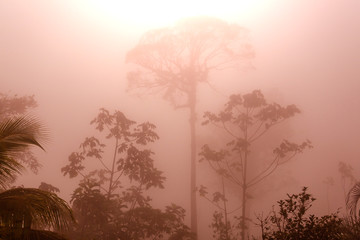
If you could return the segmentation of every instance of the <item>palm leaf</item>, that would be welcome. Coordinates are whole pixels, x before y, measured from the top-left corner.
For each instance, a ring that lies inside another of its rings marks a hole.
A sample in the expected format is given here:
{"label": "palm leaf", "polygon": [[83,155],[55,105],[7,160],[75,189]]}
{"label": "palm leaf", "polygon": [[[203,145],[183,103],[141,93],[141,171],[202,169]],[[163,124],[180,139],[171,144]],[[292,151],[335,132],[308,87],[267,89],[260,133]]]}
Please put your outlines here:
{"label": "palm leaf", "polygon": [[68,240],[65,237],[57,233],[49,231],[41,230],[24,229],[20,229],[10,228],[12,229],[4,228],[0,228],[0,240],[4,239],[11,240],[19,240],[17,239],[26,240]]}
{"label": "palm leaf", "polygon": [[16,154],[24,150],[31,145],[40,147],[42,150],[43,148],[39,141],[42,140],[46,140],[46,133],[43,128],[39,121],[35,118],[28,116],[21,117],[16,117],[5,119],[0,122],[0,185],[5,188],[7,180],[11,180],[24,168],[21,164],[15,160]]}
{"label": "palm leaf", "polygon": [[347,195],[346,198],[346,206],[350,213],[350,215],[356,218],[357,210],[357,204],[360,198],[360,182],[357,182],[350,190]]}
{"label": "palm leaf", "polygon": [[10,228],[29,228],[35,225],[42,226],[46,226],[53,229],[68,229],[71,222],[75,221],[71,210],[68,204],[63,199],[59,198],[56,194],[33,188],[14,188],[0,193],[0,217],[1,225]]}

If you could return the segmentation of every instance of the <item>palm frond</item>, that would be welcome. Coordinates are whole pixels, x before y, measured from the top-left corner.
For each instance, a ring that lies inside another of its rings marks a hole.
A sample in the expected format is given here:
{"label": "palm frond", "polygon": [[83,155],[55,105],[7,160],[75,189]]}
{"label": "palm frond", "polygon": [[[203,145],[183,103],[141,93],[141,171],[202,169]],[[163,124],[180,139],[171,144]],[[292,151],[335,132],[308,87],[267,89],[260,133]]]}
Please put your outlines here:
{"label": "palm frond", "polygon": [[1,120],[0,123],[0,184],[2,187],[6,186],[6,181],[9,179],[13,179],[15,175],[19,173],[24,168],[15,158],[17,153],[24,151],[28,147],[32,145],[39,147],[43,149],[41,142],[46,140],[47,136],[46,132],[40,123],[36,118],[28,116],[21,117],[15,117]]}
{"label": "palm frond", "polygon": [[4,227],[0,228],[0,240],[4,239],[11,240],[21,239],[22,240],[67,240],[67,238],[66,238],[60,234],[54,232],[42,230],[23,229],[7,228],[2,228]]}
{"label": "palm frond", "polygon": [[6,157],[8,156],[2,156],[4,157],[0,157],[0,186],[5,189],[7,186],[9,182],[13,182],[16,178],[16,174],[20,173],[22,169],[24,169],[22,165],[18,162],[12,158]]}
{"label": "palm frond", "polygon": [[360,182],[357,182],[349,191],[346,197],[346,206],[349,211],[351,216],[356,218],[356,214],[357,214],[356,210],[357,208],[357,204],[360,198]]}
{"label": "palm frond", "polygon": [[15,117],[6,119],[0,122],[0,153],[6,152],[11,154],[11,151],[17,151],[22,150],[26,147],[33,145],[43,148],[39,141],[41,140],[45,140],[46,136],[46,133],[40,122],[36,118],[29,116],[23,116],[21,117]]}
{"label": "palm frond", "polygon": [[2,226],[11,227],[18,227],[29,228],[32,226],[37,225],[46,226],[55,229],[68,229],[70,224],[75,221],[71,210],[68,204],[63,199],[59,198],[56,194],[33,188],[14,188],[0,193],[0,222]]}

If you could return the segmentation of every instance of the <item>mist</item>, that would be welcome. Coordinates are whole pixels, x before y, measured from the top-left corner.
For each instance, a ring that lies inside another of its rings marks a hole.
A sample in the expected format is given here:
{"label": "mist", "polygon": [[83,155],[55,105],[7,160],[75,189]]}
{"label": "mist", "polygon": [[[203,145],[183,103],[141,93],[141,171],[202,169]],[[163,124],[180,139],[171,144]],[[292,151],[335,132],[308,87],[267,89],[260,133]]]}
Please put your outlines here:
{"label": "mist", "polygon": [[[209,74],[210,86],[205,84],[198,86],[197,123],[198,130],[196,138],[198,151],[204,143],[221,144],[221,139],[214,129],[201,125],[203,113],[207,111],[217,112],[221,110],[231,94],[245,94],[259,88],[268,101],[284,105],[295,104],[301,112],[270,133],[264,144],[269,144],[269,148],[284,138],[299,142],[309,138],[314,148],[305,151],[277,169],[266,182],[254,189],[248,215],[253,218],[256,213],[266,212],[288,193],[298,193],[304,185],[309,187],[309,191],[317,199],[312,208],[312,212],[321,215],[339,211],[341,215],[346,215],[344,192],[349,190],[350,184],[345,189],[338,168],[340,162],[351,164],[355,178],[359,179],[360,106],[360,45],[360,2],[355,0],[333,1],[294,1],[278,0],[270,4],[260,3],[249,14],[239,9],[239,15],[217,16],[227,22],[239,24],[249,30],[248,39],[256,53],[248,69],[226,69]],[[127,73],[135,68],[134,64],[124,62],[127,52],[137,45],[142,35],[152,29],[173,25],[176,21],[165,23],[149,23],[146,19],[135,22],[112,18],[104,20],[85,13],[80,4],[75,4],[71,1],[0,1],[0,73],[1,93],[11,96],[33,95],[38,105],[29,113],[39,117],[50,133],[50,139],[45,145],[45,151],[33,150],[42,166],[37,175],[28,170],[14,184],[37,188],[42,181],[60,188],[59,196],[68,202],[79,181],[62,176],[61,168],[67,164],[69,155],[78,149],[84,138],[97,134],[89,122],[95,118],[101,108],[122,111],[127,117],[140,123],[148,121],[155,124],[160,139],[148,146],[154,153],[155,165],[165,176],[164,188],[150,191],[155,207],[161,208],[170,203],[175,203],[186,209],[185,224],[190,224],[189,186],[190,182],[189,117],[187,109],[175,109],[160,95],[137,95],[128,90]],[[199,239],[211,239],[210,227],[213,206],[203,198],[197,197]],[[219,184],[217,176],[203,161],[197,164],[197,183],[215,187]],[[329,178],[334,179],[334,185],[329,187],[325,182]],[[256,233],[257,228],[251,224],[250,231]]]}

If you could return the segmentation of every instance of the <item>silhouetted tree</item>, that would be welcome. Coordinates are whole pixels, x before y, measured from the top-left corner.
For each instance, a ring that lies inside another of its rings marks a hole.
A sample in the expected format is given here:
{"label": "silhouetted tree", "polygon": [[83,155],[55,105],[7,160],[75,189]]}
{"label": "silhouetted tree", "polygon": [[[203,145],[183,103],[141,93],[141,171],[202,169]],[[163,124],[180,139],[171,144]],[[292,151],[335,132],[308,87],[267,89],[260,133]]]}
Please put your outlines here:
{"label": "silhouetted tree", "polygon": [[[37,229],[40,227],[51,229],[60,229],[68,227],[70,222],[74,221],[70,207],[69,207],[66,202],[53,193],[37,189],[29,188],[16,188],[0,192],[0,239],[19,240],[32,239],[36,240],[49,239],[66,239],[55,233],[43,230],[33,230],[35,225]],[[43,148],[39,141],[44,136],[41,124],[35,118],[25,117],[9,117],[0,121],[0,185],[5,188],[8,187],[9,179],[14,179],[16,175],[20,173],[23,167],[17,160],[18,153],[30,146],[35,146]]]}
{"label": "silhouetted tree", "polygon": [[254,164],[254,159],[251,154],[260,150],[254,148],[254,143],[259,139],[273,127],[292,117],[301,111],[294,105],[290,105],[283,107],[276,103],[267,103],[263,95],[260,90],[256,90],[250,93],[242,95],[241,94],[231,95],[223,110],[217,114],[209,112],[204,113],[204,125],[211,123],[224,131],[231,138],[224,147],[217,149],[213,149],[207,144],[203,146],[200,155],[202,157],[200,161],[207,161],[211,167],[221,177],[221,191],[214,193],[213,198],[208,197],[206,188],[203,185],[199,190],[201,196],[205,197],[217,206],[220,211],[214,214],[214,222],[222,222],[222,229],[218,229],[220,224],[215,225],[216,234],[219,239],[238,239],[238,236],[231,232],[232,227],[228,218],[229,212],[232,212],[227,207],[226,189],[229,184],[235,184],[242,197],[241,206],[241,215],[237,218],[241,239],[245,240],[246,222],[248,193],[249,189],[257,185],[276,170],[278,166],[287,162],[299,153],[311,146],[310,142],[306,141],[300,144],[293,143],[285,140],[277,147],[273,151],[273,156],[266,156],[266,162],[262,164],[263,168],[258,170],[254,175],[249,170],[249,164]]}
{"label": "silhouetted tree", "polygon": [[142,88],[151,93],[162,90],[164,99],[169,101],[176,109],[181,108],[188,108],[190,117],[190,145],[191,153],[190,157],[191,165],[190,183],[191,207],[191,230],[196,233],[197,229],[196,186],[196,115],[197,91],[199,83],[209,83],[208,75],[214,70],[219,70],[231,67],[240,67],[245,61],[253,56],[253,52],[246,39],[247,31],[235,24],[229,24],[221,20],[209,17],[198,17],[183,20],[173,27],[153,30],[144,34],[137,46],[129,51],[126,58],[128,62],[134,63],[140,66],[139,70],[129,72],[128,77],[130,88]]}
{"label": "silhouetted tree", "polygon": [[179,239],[188,239],[189,231],[183,223],[185,212],[181,207],[175,205],[167,206],[164,212],[151,206],[151,198],[145,195],[150,188],[163,188],[164,177],[161,171],[154,167],[153,152],[145,147],[159,138],[155,131],[155,125],[148,122],[138,124],[134,121],[129,119],[119,110],[112,113],[105,109],[100,109],[99,115],[91,122],[103,137],[87,137],[80,147],[80,151],[71,153],[68,165],[62,168],[63,174],[73,178],[81,175],[81,180],[79,185],[74,191],[71,198],[72,205],[79,224],[73,229],[72,238],[77,239],[130,239],[161,239],[166,236],[170,237],[179,236]]}

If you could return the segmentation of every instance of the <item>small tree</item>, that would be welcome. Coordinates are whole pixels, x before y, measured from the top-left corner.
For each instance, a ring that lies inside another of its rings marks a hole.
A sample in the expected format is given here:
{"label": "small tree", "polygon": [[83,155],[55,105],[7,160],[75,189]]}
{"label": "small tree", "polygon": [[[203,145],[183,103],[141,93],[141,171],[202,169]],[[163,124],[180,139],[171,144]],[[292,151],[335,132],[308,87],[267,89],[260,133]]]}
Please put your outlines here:
{"label": "small tree", "polygon": [[[188,234],[186,226],[182,222],[185,213],[183,209],[175,205],[168,206],[164,212],[151,207],[151,198],[145,195],[146,191],[154,187],[163,188],[164,177],[161,171],[154,167],[153,152],[145,147],[159,138],[155,131],[155,125],[148,122],[138,124],[134,121],[127,118],[122,112],[118,111],[111,113],[105,109],[100,109],[99,115],[91,122],[103,137],[87,137],[80,147],[80,151],[71,153],[69,157],[69,164],[62,168],[63,174],[73,178],[81,175],[79,186],[74,191],[71,199],[74,211],[79,222],[79,226],[74,229],[73,238],[78,239],[146,239],[150,237],[160,240],[162,236],[171,236],[182,233],[182,238]],[[90,169],[92,164],[95,169]]]}
{"label": "small tree", "polygon": [[190,125],[190,160],[191,164],[190,185],[191,227],[192,232],[196,233],[197,229],[196,184],[196,115],[197,94],[199,83],[209,83],[208,75],[213,71],[220,70],[227,68],[243,66],[244,61],[252,58],[254,54],[246,39],[247,31],[239,26],[234,24],[229,24],[219,19],[207,17],[198,17],[183,20],[173,27],[153,30],[146,33],[141,39],[138,45],[127,53],[127,61],[139,65],[141,68],[128,74],[129,83],[131,88],[142,88],[151,92],[164,91],[164,99],[168,100],[176,108],[188,108],[190,117],[189,121]]}
{"label": "small tree", "polygon": [[258,184],[275,171],[278,166],[287,162],[306,148],[311,147],[310,141],[306,141],[300,144],[296,144],[286,140],[273,150],[273,156],[266,157],[265,167],[255,173],[249,172],[249,165],[254,163],[253,153],[260,150],[255,149],[253,144],[273,127],[292,117],[301,111],[294,105],[290,105],[283,107],[276,103],[267,103],[261,91],[256,90],[248,94],[242,95],[231,95],[223,110],[218,115],[207,111],[204,115],[204,125],[211,123],[225,131],[230,138],[230,140],[223,149],[215,150],[208,145],[204,145],[200,154],[201,158],[200,161],[207,161],[213,170],[220,176],[221,182],[221,191],[214,193],[213,198],[207,197],[207,191],[205,187],[200,188],[200,195],[205,197],[216,205],[221,212],[214,215],[217,222],[220,219],[218,215],[221,213],[224,228],[222,237],[218,234],[218,239],[235,239],[237,236],[232,229],[228,216],[231,211],[227,207],[228,200],[226,196],[226,189],[230,184],[234,184],[242,190],[238,192],[242,196],[241,207],[241,216],[237,217],[238,223],[236,228],[240,228],[240,233],[241,239],[245,240],[246,222],[248,194],[249,190]]}

